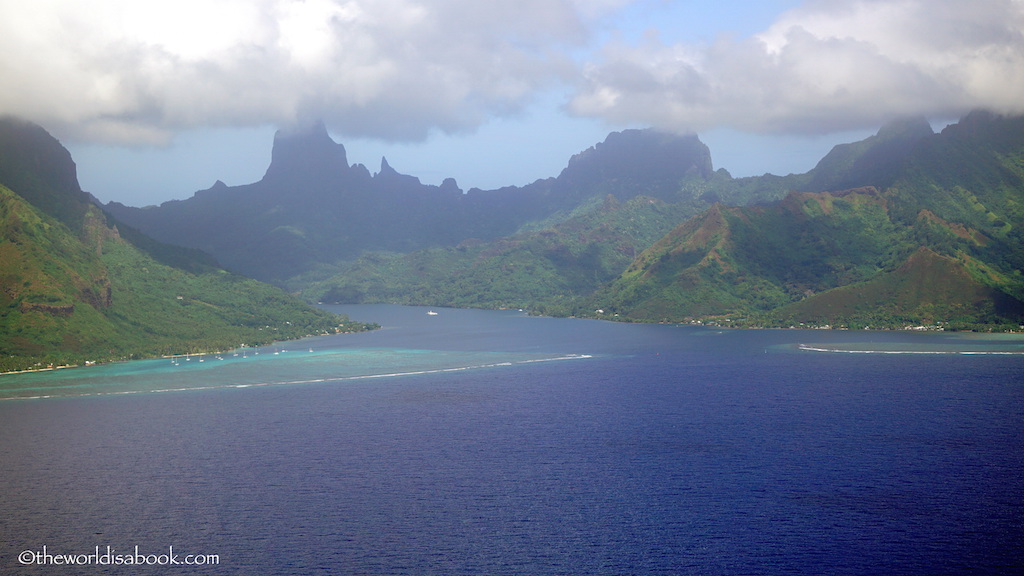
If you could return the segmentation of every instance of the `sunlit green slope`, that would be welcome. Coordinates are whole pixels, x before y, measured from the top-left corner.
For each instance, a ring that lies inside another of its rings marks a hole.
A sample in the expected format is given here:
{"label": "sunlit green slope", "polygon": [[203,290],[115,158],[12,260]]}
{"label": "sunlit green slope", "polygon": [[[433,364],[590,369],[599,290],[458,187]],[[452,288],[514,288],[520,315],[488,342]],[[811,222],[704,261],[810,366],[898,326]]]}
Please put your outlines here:
{"label": "sunlit green slope", "polygon": [[[885,170],[866,170],[874,164],[863,162],[865,181],[849,170],[855,162],[834,163],[841,182],[874,185],[830,192],[793,192],[776,205],[754,207],[716,207],[680,225],[637,258],[626,271],[587,302],[587,308],[622,318],[646,321],[710,320],[745,325],[814,325],[893,327],[921,325],[967,328],[1014,328],[1024,322],[1024,209],[1024,119],[975,113],[938,134],[922,138],[895,163],[887,157]],[[870,147],[859,147],[857,157],[871,157]]]}
{"label": "sunlit green slope", "polygon": [[[7,119],[0,123],[0,371],[154,355],[214,350],[300,337],[309,334],[362,328],[345,319],[310,307],[279,289],[214,268],[209,258],[154,242],[131,230],[130,237],[149,251],[144,251],[128,240],[78,188],[69,154],[39,127]],[[31,202],[7,185],[7,181],[28,189]],[[157,260],[186,262],[189,270],[164,264]]]}

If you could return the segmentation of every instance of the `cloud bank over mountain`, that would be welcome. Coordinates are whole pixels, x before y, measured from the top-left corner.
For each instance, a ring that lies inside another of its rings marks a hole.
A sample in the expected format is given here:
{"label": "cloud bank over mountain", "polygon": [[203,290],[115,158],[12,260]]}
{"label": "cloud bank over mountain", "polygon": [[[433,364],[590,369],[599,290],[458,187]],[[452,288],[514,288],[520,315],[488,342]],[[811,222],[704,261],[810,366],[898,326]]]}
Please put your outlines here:
{"label": "cloud bank over mountain", "polygon": [[576,113],[603,117],[615,122],[635,122],[686,131],[726,126],[752,132],[813,134],[876,126],[896,117],[908,115],[954,118],[976,107],[1014,114],[1024,111],[1024,2],[1009,0],[982,0],[975,2],[912,0],[812,1],[785,13],[766,31],[749,38],[720,37],[708,46],[665,44],[654,32],[640,45],[608,44],[598,60],[584,66],[582,88],[571,104]]}
{"label": "cloud bank over mountain", "polygon": [[126,0],[12,2],[0,2],[0,69],[10,88],[0,95],[0,111],[23,115],[79,137],[124,141],[160,141],[168,130],[207,125],[285,124],[320,117],[342,133],[398,139],[420,139],[431,127],[453,132],[473,128],[489,116],[518,108],[542,87],[570,78],[574,69],[563,48],[582,43],[587,33],[582,9],[568,0],[425,1],[421,0],[184,0],[149,2]]}
{"label": "cloud bank over mountain", "polygon": [[819,133],[876,126],[895,115],[920,114],[950,118],[979,107],[1008,112],[1024,112],[1024,2],[1012,0],[947,1],[901,0],[811,1],[779,15],[775,23],[756,36],[719,35],[707,43],[666,43],[655,26],[642,42],[630,43],[607,33],[627,0],[189,0],[141,2],[130,0],[41,0],[30,3],[0,0],[0,72],[8,88],[0,93],[0,113],[18,115],[43,124],[65,139],[123,144],[161,144],[177,131],[205,127],[277,125],[323,119],[332,131],[349,136],[416,142],[435,130],[449,133],[470,132],[491,118],[516,113],[547,90],[570,89],[569,112],[607,120],[611,125],[647,125],[680,131],[697,131],[721,126],[766,133]]}

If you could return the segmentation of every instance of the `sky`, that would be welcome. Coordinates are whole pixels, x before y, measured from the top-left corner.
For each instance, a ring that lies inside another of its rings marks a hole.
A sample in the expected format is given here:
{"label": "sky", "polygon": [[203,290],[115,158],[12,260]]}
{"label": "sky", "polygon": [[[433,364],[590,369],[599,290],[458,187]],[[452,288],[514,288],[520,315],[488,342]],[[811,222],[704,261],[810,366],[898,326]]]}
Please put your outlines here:
{"label": "sky", "polygon": [[72,151],[82,187],[102,200],[139,206],[188,197],[220,180],[235,186],[259,180],[268,166],[274,130],[322,120],[335,140],[345,145],[349,160],[377,172],[383,155],[396,170],[435,185],[452,176],[463,189],[519,185],[558,174],[571,156],[603,140],[611,130],[648,127],[698,135],[710,147],[714,164],[737,176],[807,172],[835,144],[862,139],[891,119],[924,115],[938,129],[978,107],[1006,114],[1024,114],[1024,0],[715,0],[233,0],[0,0],[0,113],[38,122]]}

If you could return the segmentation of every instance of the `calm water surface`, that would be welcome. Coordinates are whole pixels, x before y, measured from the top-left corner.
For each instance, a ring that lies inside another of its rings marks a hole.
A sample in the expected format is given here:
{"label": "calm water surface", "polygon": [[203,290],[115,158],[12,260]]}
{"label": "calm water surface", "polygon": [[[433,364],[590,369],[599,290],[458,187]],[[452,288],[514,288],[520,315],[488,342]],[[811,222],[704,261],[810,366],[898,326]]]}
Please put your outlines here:
{"label": "calm water surface", "polygon": [[[379,321],[385,328],[372,333],[327,337],[213,357],[150,361],[0,378],[0,574],[495,574],[1024,574],[1024,359],[1021,340],[931,334],[721,330],[526,317],[520,313],[415,308],[363,306],[340,308],[356,319]],[[18,557],[44,548],[51,554],[88,554],[108,546],[117,554],[167,554],[217,554],[218,566],[177,567],[23,565]]]}

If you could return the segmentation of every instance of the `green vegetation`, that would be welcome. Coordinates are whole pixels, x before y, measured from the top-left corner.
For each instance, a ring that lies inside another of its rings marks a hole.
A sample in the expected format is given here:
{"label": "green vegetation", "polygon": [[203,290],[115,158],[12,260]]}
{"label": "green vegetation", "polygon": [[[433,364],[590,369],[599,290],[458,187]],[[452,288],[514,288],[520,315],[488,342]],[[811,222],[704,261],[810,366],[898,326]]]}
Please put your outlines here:
{"label": "green vegetation", "polygon": [[[862,165],[873,182],[890,182],[887,188],[864,187],[837,192],[793,193],[772,206],[716,208],[676,228],[637,259],[621,276],[587,300],[587,308],[637,321],[713,322],[736,326],[824,326],[850,328],[889,328],[924,327],[948,329],[997,330],[1019,329],[1024,320],[1024,239],[1022,235],[1024,188],[1024,120],[976,114],[901,153],[898,165],[888,161],[882,170],[868,170],[862,159],[878,156],[868,144],[848,148],[830,163],[819,164],[818,180],[852,181],[851,166]],[[876,139],[872,141],[891,145],[892,139]]]}
{"label": "green vegetation", "polygon": [[[0,372],[89,362],[219,350],[298,338],[312,334],[366,329],[364,325],[318,310],[268,285],[219,270],[197,274],[164,265],[119,237],[116,230],[106,228],[95,244],[87,245],[61,223],[40,212],[5,187],[0,187],[0,266],[3,288],[0,298]],[[97,235],[102,216],[96,211],[87,215]]]}
{"label": "green vegetation", "polygon": [[[728,321],[731,325],[758,326],[824,325],[843,327],[899,328],[945,322],[947,328],[1016,327],[1024,316],[1024,308],[1014,294],[1013,276],[968,254],[978,246],[979,232],[939,221],[924,212],[913,226],[902,226],[891,218],[887,207],[895,200],[870,188],[838,195],[796,193],[771,208],[733,208],[716,211],[683,225],[645,253],[621,277],[589,299],[592,308],[638,321]],[[921,227],[939,239],[935,249],[922,245]]]}
{"label": "green vegetation", "polygon": [[978,281],[965,262],[942,256],[923,246],[896,269],[879,274],[869,280],[834,289],[773,311],[774,323],[784,325],[824,325],[853,328],[893,328],[926,327],[961,330],[1018,329],[1020,321],[1010,322],[1014,318],[1019,319],[1024,311],[1019,301]]}
{"label": "green vegetation", "polygon": [[[894,328],[941,325],[945,329],[1016,329],[1024,319],[1024,120],[977,113],[935,135],[923,119],[894,123],[864,141],[837,146],[809,174],[734,179],[723,169],[677,179],[673,190],[665,177],[656,177],[658,196],[592,195],[571,213],[560,212],[523,225],[516,234],[489,241],[466,240],[456,247],[399,252],[375,252],[292,279],[290,286],[315,300],[334,302],[380,302],[498,308],[524,308],[539,314],[585,316],[645,322],[714,322],[737,326],[813,326]],[[610,186],[582,169],[596,151],[592,149],[571,164],[576,196],[587,197],[581,182],[601,191]],[[630,185],[650,188],[633,172]]]}
{"label": "green vegetation", "polygon": [[209,256],[198,252],[161,244],[125,227],[125,236],[79,191],[68,152],[38,127],[5,119],[0,122],[0,182],[13,182],[30,188],[32,203],[11,187],[0,184],[0,372],[82,364],[112,360],[222,350],[317,334],[363,330],[373,327],[316,309],[274,287],[220,270]]}
{"label": "green vegetation", "polygon": [[[384,302],[441,306],[497,308],[524,308],[547,314],[567,314],[575,299],[589,294],[612,279],[642,251],[682,218],[698,211],[692,202],[671,204],[650,197],[638,196],[623,203],[610,195],[603,198],[593,198],[569,214],[561,214],[527,226],[518,233],[493,242],[467,241],[456,247],[421,250],[405,254],[374,252],[344,266],[343,271],[306,283],[303,292],[316,301],[346,303]],[[309,278],[298,278],[297,286],[301,286]]]}
{"label": "green vegetation", "polygon": [[[453,182],[431,188],[384,165],[378,175],[344,163],[344,151],[323,133],[298,142],[275,141],[275,157],[311,158],[326,145],[330,162],[301,169],[272,163],[274,177],[246,187],[215,186],[192,199],[151,209],[108,208],[146,229],[198,239],[237,267],[271,278],[310,301],[526,309],[534,313],[651,322],[708,322],[736,326],[822,326],[856,328],[1018,329],[1024,318],[1024,119],[974,113],[936,135],[923,119],[894,123],[865,141],[837,146],[808,174],[733,179],[725,170],[712,171],[709,152],[698,140],[642,131],[619,133],[573,158],[560,176],[518,188],[460,193]],[[56,349],[76,363],[90,353],[109,358],[226,348],[336,329],[337,319],[312,310],[276,289],[224,272],[204,252],[161,244],[97,211],[73,185],[64,197],[53,190],[69,180],[61,147],[40,146],[52,176],[25,175],[3,154],[16,140],[0,138],[0,181],[19,182],[54,213],[39,214],[8,190],[2,210],[4,239],[0,246],[2,354],[24,358]]]}

